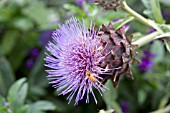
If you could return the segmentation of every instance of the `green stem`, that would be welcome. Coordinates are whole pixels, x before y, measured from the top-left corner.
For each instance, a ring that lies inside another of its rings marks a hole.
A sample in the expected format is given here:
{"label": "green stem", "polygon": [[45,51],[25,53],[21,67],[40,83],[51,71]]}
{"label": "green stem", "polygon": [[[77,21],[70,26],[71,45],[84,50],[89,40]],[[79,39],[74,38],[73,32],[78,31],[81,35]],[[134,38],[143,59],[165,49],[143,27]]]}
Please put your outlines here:
{"label": "green stem", "polygon": [[161,39],[165,38],[169,38],[167,39],[170,40],[170,32],[166,32],[168,33],[165,33],[155,37],[155,39],[158,39],[163,38]]}
{"label": "green stem", "polygon": [[158,27],[157,23],[156,23],[152,20],[144,18],[144,17],[133,10],[126,4],[126,1],[123,1],[121,6],[123,10],[124,10],[130,14],[131,15],[135,17],[135,19],[148,26],[153,28],[157,30],[158,32],[163,33],[163,31]]}
{"label": "green stem", "polygon": [[156,30],[158,31],[155,32],[150,34],[140,38],[141,39],[135,40],[137,41],[132,42],[132,45],[138,45],[138,47],[140,47],[150,42],[151,42],[151,41],[156,39],[156,36],[160,35],[164,33],[159,27],[157,23],[153,20],[147,19],[141,15],[136,12],[128,6],[125,0],[123,0],[121,5],[122,9],[128,13],[132,16],[137,20],[146,25],[155,29]]}
{"label": "green stem", "polygon": [[151,113],[166,113],[170,112],[170,105],[167,105],[165,108],[157,110],[158,111],[150,112]]}
{"label": "green stem", "polygon": [[132,45],[138,45],[138,47],[140,47],[150,42],[155,39],[155,37],[159,35],[160,33],[156,31],[157,32],[154,32],[143,37],[142,37],[139,39],[133,42],[132,41]]}

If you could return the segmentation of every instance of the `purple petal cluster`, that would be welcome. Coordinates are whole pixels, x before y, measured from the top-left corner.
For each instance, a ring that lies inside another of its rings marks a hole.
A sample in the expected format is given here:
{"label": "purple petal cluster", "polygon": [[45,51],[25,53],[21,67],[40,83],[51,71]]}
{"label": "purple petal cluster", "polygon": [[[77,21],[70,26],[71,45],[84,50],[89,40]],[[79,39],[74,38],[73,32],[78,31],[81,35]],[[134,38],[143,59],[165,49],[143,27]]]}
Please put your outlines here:
{"label": "purple petal cluster", "polygon": [[154,32],[157,31],[153,28],[150,28],[147,33],[149,34]]}
{"label": "purple petal cluster", "polygon": [[[88,0],[75,0],[76,5],[80,7],[81,8],[83,8],[83,4],[84,2],[88,2]],[[84,11],[88,16],[89,12],[87,8],[85,8]]]}
{"label": "purple petal cluster", "polygon": [[8,102],[4,102],[5,107],[8,109],[10,108],[10,106]]}
{"label": "purple petal cluster", "polygon": [[45,46],[50,39],[52,34],[53,30],[44,30],[43,32],[42,30],[39,40],[41,46]]}
{"label": "purple petal cluster", "polygon": [[138,66],[138,71],[142,73],[151,72],[151,69],[154,64],[154,63],[151,59],[155,57],[157,55],[153,54],[150,50],[144,50],[143,54],[144,52],[144,54],[142,58],[141,57],[141,62]]}
{"label": "purple petal cluster", "polygon": [[31,48],[28,53],[28,57],[29,57],[26,62],[26,64],[25,64],[27,68],[32,68],[33,64],[34,66],[35,61],[37,58],[40,52],[39,51],[37,48]]}
{"label": "purple petal cluster", "polygon": [[93,88],[97,89],[100,94],[102,95],[102,91],[104,91],[106,87],[99,82],[103,79],[98,75],[103,73],[103,70],[99,67],[98,66],[99,62],[103,60],[105,56],[101,55],[101,50],[99,48],[98,50],[100,41],[97,36],[99,34],[94,30],[94,26],[91,24],[89,30],[84,23],[80,21],[75,18],[72,18],[71,20],[54,31],[52,35],[52,41],[48,43],[47,49],[49,53],[46,53],[46,59],[45,57],[46,64],[44,65],[52,69],[46,70],[48,73],[47,79],[48,78],[50,84],[59,91],[61,91],[60,95],[64,95],[69,94],[68,98],[69,104],[75,95],[75,106],[81,99],[82,101],[85,97],[86,99],[86,103],[90,102],[89,101],[89,94],[92,94],[96,103],[97,103],[97,101],[94,93]]}
{"label": "purple petal cluster", "polygon": [[83,2],[85,2],[85,0],[75,0],[77,7],[78,5],[81,9],[83,5]]}
{"label": "purple petal cluster", "polygon": [[115,18],[114,17],[113,22],[117,22],[121,20],[121,18]]}
{"label": "purple petal cluster", "polygon": [[5,106],[9,113],[13,113],[12,112],[10,108],[10,104],[8,102],[4,102],[4,106]]}
{"label": "purple petal cluster", "polygon": [[162,10],[162,14],[164,19],[167,21],[169,20],[170,16],[169,12],[163,9]]}
{"label": "purple petal cluster", "polygon": [[128,113],[128,103],[126,102],[122,102],[121,104],[121,108],[123,113]]}
{"label": "purple petal cluster", "polygon": [[[123,21],[123,19],[121,18],[114,18],[112,21],[116,23],[116,22]],[[123,25],[125,30],[126,31],[127,31],[131,28],[130,27],[127,23]]]}

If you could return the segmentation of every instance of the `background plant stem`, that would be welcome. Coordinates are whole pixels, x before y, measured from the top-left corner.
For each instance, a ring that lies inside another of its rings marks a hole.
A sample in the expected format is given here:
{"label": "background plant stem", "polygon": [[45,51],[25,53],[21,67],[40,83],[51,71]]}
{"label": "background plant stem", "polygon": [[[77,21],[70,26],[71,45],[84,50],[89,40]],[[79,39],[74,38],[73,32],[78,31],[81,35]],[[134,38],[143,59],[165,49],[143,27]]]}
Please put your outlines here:
{"label": "background plant stem", "polygon": [[135,17],[135,19],[146,25],[151,27],[157,30],[158,32],[163,33],[163,31],[158,27],[157,23],[156,23],[152,20],[144,18],[144,17],[133,10],[126,4],[126,1],[123,1],[122,4],[122,9],[129,13],[131,15]]}
{"label": "background plant stem", "polygon": [[132,41],[132,45],[138,45],[138,47],[140,47],[150,42],[155,39],[155,37],[159,35],[160,33],[156,31],[157,32],[154,32],[143,37],[142,37],[139,39],[133,42]]}
{"label": "background plant stem", "polygon": [[132,45],[138,45],[138,47],[142,47],[141,46],[146,44],[155,39],[155,37],[159,35],[164,33],[159,27],[157,23],[156,24],[154,20],[147,19],[141,15],[136,12],[127,5],[126,1],[123,1],[121,6],[124,11],[125,11],[134,17],[134,19],[135,19],[146,25],[155,29],[156,30],[158,31],[151,34],[145,36],[133,42],[132,41]]}

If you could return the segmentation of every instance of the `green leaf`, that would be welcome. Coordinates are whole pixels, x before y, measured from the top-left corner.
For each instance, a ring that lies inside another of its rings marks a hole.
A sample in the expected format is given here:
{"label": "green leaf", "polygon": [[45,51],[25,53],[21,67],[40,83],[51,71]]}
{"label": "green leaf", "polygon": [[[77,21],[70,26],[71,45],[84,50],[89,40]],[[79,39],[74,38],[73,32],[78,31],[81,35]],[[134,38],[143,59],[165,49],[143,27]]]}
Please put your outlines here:
{"label": "green leaf", "polygon": [[143,13],[145,14],[152,19],[154,19],[157,23],[161,24],[165,23],[164,22],[162,15],[160,6],[159,1],[160,0],[142,0],[143,3],[146,8],[146,11],[145,9]]}
{"label": "green leaf", "polygon": [[26,31],[32,29],[34,27],[33,23],[30,19],[23,17],[18,17],[20,18],[16,18],[12,21],[12,25],[16,28],[21,29],[19,30]]}
{"label": "green leaf", "polygon": [[9,113],[6,107],[5,106],[1,106],[3,107],[0,107],[0,113]]}
{"label": "green leaf", "polygon": [[4,22],[9,21],[12,15],[12,12],[10,8],[8,7],[0,7],[0,22]]}
{"label": "green leaf", "polygon": [[146,92],[143,90],[139,90],[138,93],[138,101],[139,105],[143,105],[143,103],[144,103],[147,96]]}
{"label": "green leaf", "polygon": [[[32,84],[28,87],[30,87],[29,94],[29,95],[38,96],[44,96],[46,93],[46,89],[43,87],[36,84],[35,86],[35,84]],[[47,85],[49,84],[47,83],[46,83]],[[43,76],[43,75],[42,74],[42,76]],[[44,76],[45,76],[45,75],[44,74]],[[47,80],[46,79],[46,81],[47,81]]]}
{"label": "green leaf", "polygon": [[0,94],[4,96],[6,96],[8,90],[11,84],[14,82],[15,78],[14,73],[9,62],[8,61],[1,53],[0,51],[0,65],[1,63],[0,68]]}
{"label": "green leaf", "polygon": [[22,105],[21,107],[17,108],[16,113],[27,113],[29,106],[30,105],[25,104],[27,105]]}
{"label": "green leaf", "polygon": [[0,95],[0,107],[4,106],[5,100],[5,98]]}
{"label": "green leaf", "polygon": [[78,7],[74,5],[70,4],[64,4],[64,8],[68,10],[81,16],[81,17],[85,17],[86,15],[83,9],[81,9]]}
{"label": "green leaf", "polygon": [[112,82],[109,80],[108,80],[105,86],[109,89],[110,90],[108,90],[104,92],[103,93],[103,98],[107,106],[107,109],[113,109],[117,112],[115,113],[122,113],[121,110],[121,109],[117,102],[116,103],[117,95],[117,91],[118,90],[114,89]]}
{"label": "green leaf", "polygon": [[23,35],[20,35],[23,37],[19,37],[17,40],[17,43],[13,49],[12,48],[12,53],[16,53],[14,54],[10,54],[9,57],[9,61],[10,61],[12,66],[14,70],[18,70],[17,69],[20,65],[26,56],[28,52],[28,44],[32,44],[33,43],[29,43],[31,42],[27,40],[26,42],[26,40],[27,38],[32,39],[34,38],[30,36],[32,36],[32,32],[28,32],[30,33],[26,35],[27,34]]}
{"label": "green leaf", "polygon": [[96,15],[97,18],[96,21],[95,18],[90,18],[92,19],[94,19],[92,20],[96,22],[94,23],[98,23],[96,24],[100,26],[103,22],[106,26],[107,25],[111,22],[116,18],[120,18],[120,21],[114,23],[112,24],[116,24],[114,26],[116,29],[118,25],[122,23],[124,19],[128,20],[128,15],[126,13],[120,12],[113,12],[115,13],[113,14],[110,13],[114,13],[112,12],[114,11],[109,11],[111,10],[104,12],[100,12],[97,14],[101,13],[99,14],[101,15]]}
{"label": "green leaf", "polygon": [[22,6],[26,5],[26,2],[27,4],[29,0],[8,0],[9,3],[17,5],[22,7]]}
{"label": "green leaf", "polygon": [[170,32],[168,32],[163,34],[162,34],[155,37],[155,39],[159,39],[163,40],[166,48],[170,53]]}
{"label": "green leaf", "polygon": [[160,26],[162,30],[166,33],[166,32],[170,32],[170,25],[162,24]]}
{"label": "green leaf", "polygon": [[45,86],[46,87],[48,86],[48,82],[46,78],[47,74],[44,70],[44,56],[45,58],[44,50],[46,49],[43,49],[36,60],[36,61],[30,72],[28,77],[29,77],[28,81],[29,79],[30,88],[29,95],[40,96],[45,95],[47,92],[47,90],[45,90]]}
{"label": "green leaf", "polygon": [[[160,90],[154,90],[152,92],[152,97],[150,97],[150,101],[152,102],[152,106],[151,104],[152,108],[157,108],[159,106],[161,99],[166,95],[163,93],[159,93],[164,91]],[[156,81],[154,79],[151,80]],[[161,86],[159,86],[156,88],[159,89],[157,88]],[[158,81],[157,80],[157,82],[158,82]],[[159,84],[160,84],[160,83],[159,82]]]}
{"label": "green leaf", "polygon": [[8,113],[7,110],[6,106],[4,105],[5,103],[5,98],[0,95],[0,113]]}
{"label": "green leaf", "polygon": [[21,78],[23,79],[20,79],[13,84],[10,88],[9,92],[8,93],[7,99],[11,106],[12,111],[17,111],[17,109],[19,109],[24,103],[27,95],[28,89],[28,84],[26,82],[26,78]]}
{"label": "green leaf", "polygon": [[152,19],[154,18],[151,7],[151,3],[150,0],[142,0],[142,2],[146,8],[143,12],[145,14]]}
{"label": "green leaf", "polygon": [[153,15],[155,21],[160,24],[163,24],[164,22],[161,11],[159,0],[149,0],[151,5],[151,8]]}
{"label": "green leaf", "polygon": [[41,26],[39,27],[42,27],[46,24],[48,24],[49,16],[50,12],[48,8],[46,8],[44,3],[41,1],[32,1],[29,5],[29,6],[23,8],[25,9],[21,10],[23,11],[21,12],[30,18],[37,23],[39,23],[37,24]]}
{"label": "green leaf", "polygon": [[41,76],[37,76],[40,71],[42,71],[42,69],[44,66],[44,60],[45,56],[44,51],[46,49],[43,49],[43,52],[42,50],[40,54],[37,59],[37,60],[34,65],[32,70],[30,71],[29,76],[29,83],[32,84],[36,83],[38,78]]}
{"label": "green leaf", "polygon": [[[95,17],[99,11],[98,7],[96,5],[92,4],[87,4],[89,3],[84,2],[83,7],[83,12],[87,15],[91,17]],[[108,14],[108,16],[109,16],[109,15]]]}
{"label": "green leaf", "polygon": [[135,18],[131,16],[127,16],[126,18],[119,20],[121,21],[116,22],[113,24],[115,29],[116,30],[120,28],[127,23],[133,20]]}
{"label": "green leaf", "polygon": [[165,5],[170,6],[170,1],[168,0],[161,0],[159,1]]}
{"label": "green leaf", "polygon": [[151,50],[155,55],[156,53],[156,57],[154,58],[153,59],[154,62],[157,63],[158,63],[164,60],[165,51],[163,45],[164,44],[160,41],[156,40],[156,42],[155,40],[152,46],[151,45]]}
{"label": "green leaf", "polygon": [[44,111],[49,110],[55,110],[56,107],[55,106],[52,102],[46,101],[40,101],[36,102],[30,105],[28,109],[28,112],[26,113],[32,113],[36,111],[38,111],[35,113]]}
{"label": "green leaf", "polygon": [[159,107],[160,109],[165,107],[167,104],[169,100],[169,98],[170,97],[166,96],[165,97],[161,99]]}
{"label": "green leaf", "polygon": [[170,41],[168,41],[164,40],[164,41],[166,48],[169,52],[170,54]]}
{"label": "green leaf", "polygon": [[149,113],[169,113],[170,111],[170,105],[169,105],[164,108],[151,112]]}
{"label": "green leaf", "polygon": [[6,34],[4,36],[0,45],[0,49],[1,48],[3,53],[5,54],[9,54],[15,45],[16,43],[16,39],[17,41],[18,35],[19,35],[17,31],[13,30],[6,32]]}

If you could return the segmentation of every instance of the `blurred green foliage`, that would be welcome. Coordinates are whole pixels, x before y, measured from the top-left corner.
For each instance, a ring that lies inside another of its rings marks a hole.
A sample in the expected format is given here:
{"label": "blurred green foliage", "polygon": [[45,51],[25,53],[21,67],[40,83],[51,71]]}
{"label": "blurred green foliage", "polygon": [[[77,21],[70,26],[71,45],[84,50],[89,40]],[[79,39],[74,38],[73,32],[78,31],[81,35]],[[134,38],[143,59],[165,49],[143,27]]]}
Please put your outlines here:
{"label": "blurred green foliage", "polygon": [[[114,89],[110,80],[105,84],[110,90],[104,92],[102,97],[96,93],[98,101],[97,106],[91,98],[90,104],[80,103],[77,107],[72,104],[67,105],[66,96],[58,96],[58,92],[49,85],[46,76],[44,64],[45,48],[40,44],[41,34],[44,31],[57,28],[59,24],[61,24],[69,19],[73,15],[80,19],[84,19],[85,23],[89,25],[91,21],[99,26],[103,23],[107,25],[110,21],[114,24],[115,30],[126,24],[131,25],[128,34],[134,33],[134,38],[138,38],[147,34],[149,28],[134,20],[135,19],[120,9],[116,12],[111,10],[110,11],[106,11],[91,3],[85,1],[82,8],[76,5],[74,0],[1,0],[0,3],[0,113],[59,113],[97,113],[101,109],[114,109],[116,113],[122,113],[121,103],[126,102],[128,103],[128,113],[137,113],[139,112],[144,113],[154,111],[153,113],[161,113],[170,112],[170,60],[169,61],[170,55],[165,48],[163,42],[159,40],[155,41],[151,47],[151,51],[157,55],[153,60],[155,63],[153,67],[152,72],[143,74],[139,73],[135,64],[132,68],[135,80],[132,81],[125,77],[123,77],[117,89]],[[160,0],[161,2],[160,6],[155,4],[159,4],[159,0],[149,2],[149,0],[142,0],[138,1],[134,0],[129,0],[128,4],[135,10],[146,17],[153,19],[159,23],[165,23],[170,24],[170,20],[164,20],[161,11],[170,11],[170,3],[165,0]],[[32,68],[27,68],[25,64],[28,58],[29,50],[32,48],[37,48],[41,51]],[[141,58],[143,50],[148,48],[148,45],[138,49],[139,53],[138,59]],[[118,18],[122,18],[115,22],[113,20]]]}

